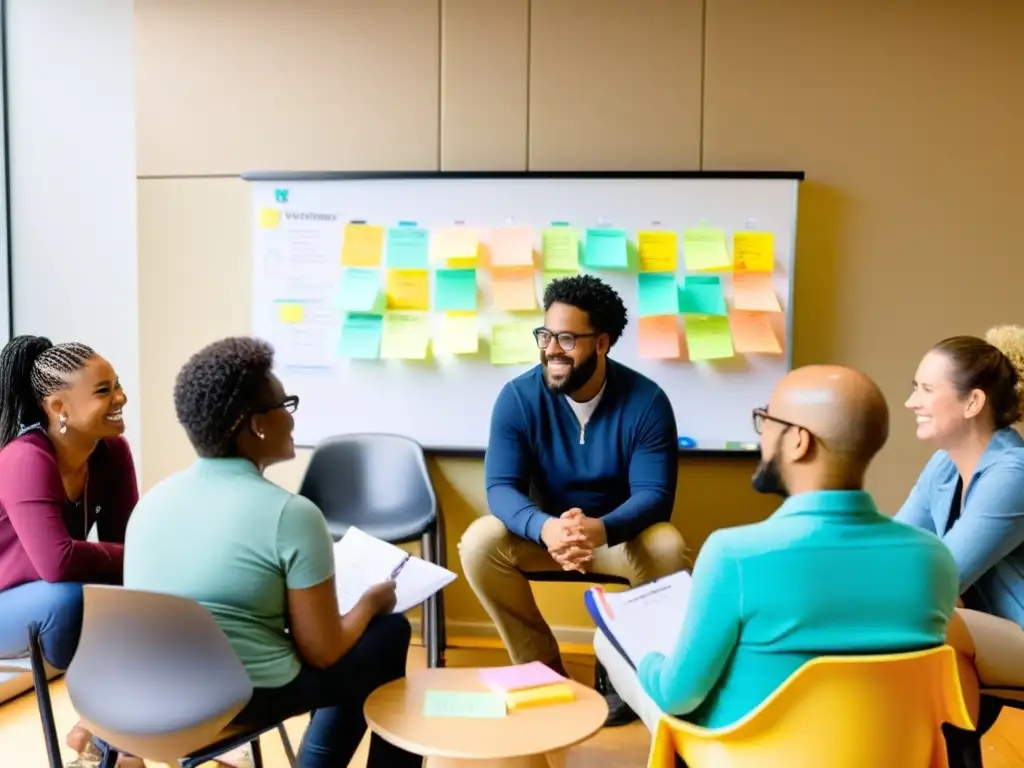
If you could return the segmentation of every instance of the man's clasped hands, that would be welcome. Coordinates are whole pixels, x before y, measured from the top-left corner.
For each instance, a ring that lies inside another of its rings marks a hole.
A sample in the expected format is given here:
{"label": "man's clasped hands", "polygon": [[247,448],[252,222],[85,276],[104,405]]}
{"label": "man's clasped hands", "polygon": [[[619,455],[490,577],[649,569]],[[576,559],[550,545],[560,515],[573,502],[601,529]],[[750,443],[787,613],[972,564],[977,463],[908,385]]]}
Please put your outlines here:
{"label": "man's clasped hands", "polygon": [[543,524],[541,538],[552,557],[564,570],[586,572],[587,564],[593,557],[594,550],[607,542],[605,527],[601,519],[588,517],[578,508],[572,508],[556,518],[552,517]]}

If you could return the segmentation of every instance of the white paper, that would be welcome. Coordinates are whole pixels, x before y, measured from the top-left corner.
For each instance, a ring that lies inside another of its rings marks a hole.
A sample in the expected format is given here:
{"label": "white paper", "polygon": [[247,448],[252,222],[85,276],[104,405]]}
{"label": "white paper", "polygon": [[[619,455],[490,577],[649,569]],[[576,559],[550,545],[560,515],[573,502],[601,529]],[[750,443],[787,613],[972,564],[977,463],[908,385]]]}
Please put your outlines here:
{"label": "white paper", "polygon": [[604,592],[604,598],[611,612],[611,616],[604,610],[600,600],[596,601],[609,630],[635,668],[646,655],[655,651],[669,656],[676,646],[683,624],[690,594],[691,578],[689,572],[681,571],[635,588],[621,592]]}
{"label": "white paper", "polygon": [[[351,527],[342,539],[334,544],[334,552],[336,572],[335,579],[339,607],[342,614],[349,612],[368,588],[389,579],[393,570],[407,555],[405,551],[394,545],[369,535],[355,527]],[[457,576],[453,572],[417,557],[413,556],[405,564],[396,580],[396,600],[395,613],[402,613],[420,604],[452,582]]]}

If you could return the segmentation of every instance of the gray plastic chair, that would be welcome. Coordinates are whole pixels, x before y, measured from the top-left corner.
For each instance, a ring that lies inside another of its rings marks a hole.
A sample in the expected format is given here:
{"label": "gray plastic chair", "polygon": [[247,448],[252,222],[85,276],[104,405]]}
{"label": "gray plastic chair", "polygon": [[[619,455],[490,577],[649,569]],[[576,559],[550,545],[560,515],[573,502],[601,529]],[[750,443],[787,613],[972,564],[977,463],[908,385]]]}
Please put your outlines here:
{"label": "gray plastic chair", "polygon": [[244,668],[223,632],[218,628],[211,614],[196,602],[175,596],[99,585],[84,586],[84,618],[79,647],[65,675],[68,694],[77,713],[88,724],[104,754],[104,766],[113,766],[119,752],[161,762],[195,766],[246,742],[252,745],[255,768],[262,766],[258,735],[278,727],[293,767],[296,762],[281,723],[246,729],[228,725],[252,697],[253,687]]}
{"label": "gray plastic chair", "polygon": [[[352,525],[377,538],[396,544],[420,540],[423,558],[446,568],[446,551],[443,521],[427,467],[423,449],[416,441],[400,435],[377,433],[365,433],[331,437],[317,444],[298,493],[314,502],[323,512],[333,537],[338,542]],[[423,634],[426,640],[429,667],[444,667],[445,633],[443,594],[439,592],[427,600],[423,613]]]}

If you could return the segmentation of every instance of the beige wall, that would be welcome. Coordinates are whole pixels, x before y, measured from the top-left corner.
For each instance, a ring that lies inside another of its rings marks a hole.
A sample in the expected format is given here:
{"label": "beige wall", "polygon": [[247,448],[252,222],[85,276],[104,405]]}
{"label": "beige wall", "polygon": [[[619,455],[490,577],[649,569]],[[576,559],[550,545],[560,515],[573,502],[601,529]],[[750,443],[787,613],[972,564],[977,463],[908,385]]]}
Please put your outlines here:
{"label": "beige wall", "polygon": [[[950,333],[980,333],[991,323],[1020,321],[1021,264],[1017,233],[1021,199],[1015,181],[1023,177],[1024,63],[1014,32],[1024,28],[1024,5],[993,0],[883,3],[857,0],[305,0],[136,0],[143,478],[147,486],[191,461],[190,450],[174,420],[170,394],[177,367],[204,342],[249,329],[248,189],[235,175],[245,170],[442,169],[804,169],[796,275],[794,348],[797,364],[829,360],[861,367],[879,380],[894,412],[891,442],[871,473],[870,487],[883,507],[895,511],[927,457],[901,407],[917,360],[930,343]],[[750,461],[683,461],[674,520],[695,548],[717,527],[763,518],[775,503],[749,491]],[[441,459],[431,465],[449,528],[449,553],[468,522],[484,511],[481,461]],[[539,589],[543,608],[553,624],[570,627],[588,626],[576,587]],[[448,590],[448,617],[453,622],[482,622],[484,614],[461,578]],[[295,488],[307,456],[276,472],[278,481]]]}

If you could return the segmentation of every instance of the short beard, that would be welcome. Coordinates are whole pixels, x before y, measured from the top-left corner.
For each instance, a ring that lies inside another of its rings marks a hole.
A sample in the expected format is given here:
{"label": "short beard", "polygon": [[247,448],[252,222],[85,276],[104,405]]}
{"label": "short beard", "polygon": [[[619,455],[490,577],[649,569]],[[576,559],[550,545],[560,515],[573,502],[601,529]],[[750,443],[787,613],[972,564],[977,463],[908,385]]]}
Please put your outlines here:
{"label": "short beard", "polygon": [[552,359],[570,362],[572,366],[568,375],[560,383],[553,383],[548,376],[548,365],[549,359],[546,353],[542,353],[542,363],[544,371],[544,379],[549,391],[555,394],[563,394],[570,395],[588,383],[596,372],[598,363],[598,358],[596,349],[592,354],[576,366],[569,357],[556,357]]}

